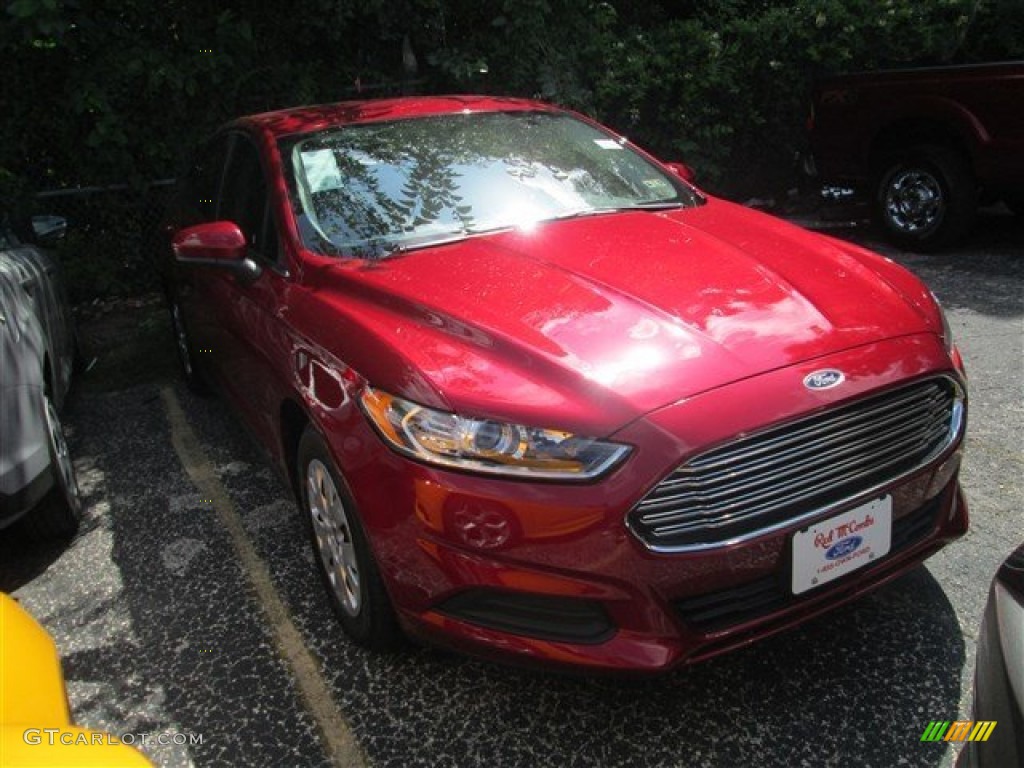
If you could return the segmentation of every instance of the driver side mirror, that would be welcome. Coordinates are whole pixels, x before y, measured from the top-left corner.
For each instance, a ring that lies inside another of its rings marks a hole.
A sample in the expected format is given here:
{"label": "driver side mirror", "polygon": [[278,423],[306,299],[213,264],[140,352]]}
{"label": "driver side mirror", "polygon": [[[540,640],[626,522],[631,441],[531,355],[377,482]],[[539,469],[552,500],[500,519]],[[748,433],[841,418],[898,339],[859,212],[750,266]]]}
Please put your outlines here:
{"label": "driver side mirror", "polygon": [[696,175],[692,168],[686,164],[681,162],[668,162],[664,165],[685,181],[692,184],[695,183]]}
{"label": "driver side mirror", "polygon": [[248,244],[244,235],[238,225],[230,221],[215,221],[201,224],[180,230],[173,236],[172,247],[176,261],[181,264],[226,269],[235,273],[242,279],[256,279],[263,271],[252,259],[248,258]]}

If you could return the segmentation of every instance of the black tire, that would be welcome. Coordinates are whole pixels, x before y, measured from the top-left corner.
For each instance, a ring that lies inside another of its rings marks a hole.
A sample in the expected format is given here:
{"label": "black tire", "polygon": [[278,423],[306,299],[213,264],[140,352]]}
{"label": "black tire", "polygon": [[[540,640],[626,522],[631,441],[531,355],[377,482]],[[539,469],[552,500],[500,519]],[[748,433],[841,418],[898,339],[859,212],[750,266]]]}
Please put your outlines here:
{"label": "black tire", "polygon": [[46,422],[49,443],[50,465],[54,480],[52,489],[36,508],[29,511],[21,520],[22,528],[29,537],[35,540],[69,539],[78,531],[82,514],[82,504],[74,468],[70,458],[61,422],[50,396],[46,394],[44,398],[44,418]]}
{"label": "black tire", "polygon": [[[347,635],[357,644],[375,651],[389,650],[402,645],[403,636],[351,496],[334,464],[323,438],[312,426],[307,426],[299,442],[296,465],[300,509],[307,524],[317,566],[333,610]],[[311,505],[310,492],[316,494]]]}
{"label": "black tire", "polygon": [[974,220],[978,204],[978,190],[968,159],[961,153],[951,148],[934,145],[919,145],[892,156],[884,165],[876,183],[873,210],[876,222],[891,242],[905,249],[926,252],[935,250],[954,243],[966,234]]}
{"label": "black tire", "polygon": [[198,365],[183,311],[175,298],[168,296],[168,308],[172,332],[181,373],[186,384],[193,393],[203,396],[209,395],[210,389],[204,376]]}

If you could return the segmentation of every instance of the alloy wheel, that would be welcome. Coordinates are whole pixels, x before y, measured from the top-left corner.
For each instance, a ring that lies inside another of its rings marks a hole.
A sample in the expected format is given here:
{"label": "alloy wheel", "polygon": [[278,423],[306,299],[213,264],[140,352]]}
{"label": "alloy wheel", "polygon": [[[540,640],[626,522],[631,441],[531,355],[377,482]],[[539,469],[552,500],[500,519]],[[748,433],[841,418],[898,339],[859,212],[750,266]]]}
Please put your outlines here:
{"label": "alloy wheel", "polygon": [[924,170],[917,168],[900,171],[892,176],[885,190],[884,209],[893,227],[902,233],[911,234],[920,234],[933,229],[940,224],[945,212],[946,202],[939,180],[932,174]]}
{"label": "alloy wheel", "polygon": [[347,614],[354,617],[358,615],[362,606],[360,586],[360,574],[353,539],[353,535],[344,506],[333,479],[326,466],[318,459],[314,458],[308,464],[306,474],[306,488],[308,511],[311,518],[319,556],[334,596]]}

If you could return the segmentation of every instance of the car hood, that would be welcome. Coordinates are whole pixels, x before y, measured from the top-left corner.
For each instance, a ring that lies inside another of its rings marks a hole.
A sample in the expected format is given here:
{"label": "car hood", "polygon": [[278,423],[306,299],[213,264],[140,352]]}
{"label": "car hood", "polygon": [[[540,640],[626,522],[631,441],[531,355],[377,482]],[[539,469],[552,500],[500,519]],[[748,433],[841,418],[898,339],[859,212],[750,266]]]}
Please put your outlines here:
{"label": "car hood", "polygon": [[[714,199],[702,207],[666,212],[631,212],[542,223],[531,230],[510,231],[419,250],[357,267],[341,263],[331,271],[350,285],[381,331],[455,410],[498,418],[519,418],[606,433],[651,410],[737,380],[871,342],[929,330],[924,313],[871,266],[876,257],[737,206]],[[372,382],[401,390],[401,383]]]}

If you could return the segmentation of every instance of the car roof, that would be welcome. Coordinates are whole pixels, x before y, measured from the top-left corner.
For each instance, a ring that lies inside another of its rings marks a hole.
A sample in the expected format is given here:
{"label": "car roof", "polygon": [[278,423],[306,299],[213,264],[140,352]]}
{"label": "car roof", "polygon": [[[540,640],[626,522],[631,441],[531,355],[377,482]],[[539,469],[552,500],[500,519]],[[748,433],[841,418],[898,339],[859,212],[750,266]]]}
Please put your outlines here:
{"label": "car roof", "polygon": [[293,108],[242,117],[230,124],[269,133],[274,138],[311,132],[334,126],[357,123],[384,121],[435,115],[469,112],[513,111],[557,111],[556,107],[540,102],[524,99],[475,95],[446,95],[448,96],[410,97],[342,102]]}

